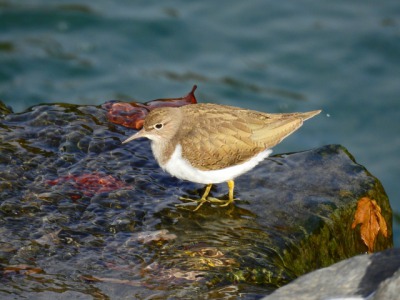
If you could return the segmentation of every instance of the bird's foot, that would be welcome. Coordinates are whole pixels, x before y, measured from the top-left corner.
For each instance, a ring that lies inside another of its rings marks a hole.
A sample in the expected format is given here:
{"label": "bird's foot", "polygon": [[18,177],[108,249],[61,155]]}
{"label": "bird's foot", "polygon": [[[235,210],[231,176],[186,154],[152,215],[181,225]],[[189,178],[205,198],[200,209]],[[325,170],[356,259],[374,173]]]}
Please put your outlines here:
{"label": "bird's foot", "polygon": [[217,198],[213,197],[208,197],[207,200],[207,202],[214,203],[224,203],[227,201],[225,200],[221,200]]}
{"label": "bird's foot", "polygon": [[[218,203],[220,207],[225,207],[234,202],[235,199],[223,200],[218,199],[213,197],[209,197],[205,198],[203,197],[200,199],[193,199],[184,197],[180,197],[179,199],[185,201],[197,202],[198,204],[196,208],[192,211],[197,211],[204,203],[208,202],[214,204],[214,203]],[[221,203],[223,204],[220,204]]]}
{"label": "bird's foot", "polygon": [[203,197],[200,199],[194,199],[183,197],[179,197],[180,200],[193,202],[197,202],[198,203],[197,207],[192,211],[196,211],[206,202],[208,202],[208,199]]}
{"label": "bird's foot", "polygon": [[236,199],[231,198],[233,199],[229,199],[226,201],[220,201],[225,203],[223,204],[221,204],[220,207],[225,207],[233,203]]}
{"label": "bird's foot", "polygon": [[216,203],[224,203],[218,206],[223,207],[230,205],[229,204],[233,203],[234,199],[233,197],[234,181],[229,179],[228,183],[229,193],[228,192],[229,200],[226,201],[211,197],[208,197],[209,194],[212,186],[212,184],[207,184],[207,185],[201,199],[197,200],[191,199],[190,198],[180,197],[180,200],[184,200],[188,201],[197,202],[198,204],[196,208],[192,211],[197,211],[205,202]]}

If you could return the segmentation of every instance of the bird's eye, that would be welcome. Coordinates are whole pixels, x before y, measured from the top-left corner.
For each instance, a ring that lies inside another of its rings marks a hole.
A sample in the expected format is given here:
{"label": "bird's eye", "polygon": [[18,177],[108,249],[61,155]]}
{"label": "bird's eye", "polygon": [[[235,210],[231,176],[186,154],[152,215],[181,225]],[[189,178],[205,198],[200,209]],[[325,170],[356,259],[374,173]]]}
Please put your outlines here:
{"label": "bird's eye", "polygon": [[158,130],[160,130],[163,126],[163,124],[162,123],[158,123],[154,125],[154,128]]}

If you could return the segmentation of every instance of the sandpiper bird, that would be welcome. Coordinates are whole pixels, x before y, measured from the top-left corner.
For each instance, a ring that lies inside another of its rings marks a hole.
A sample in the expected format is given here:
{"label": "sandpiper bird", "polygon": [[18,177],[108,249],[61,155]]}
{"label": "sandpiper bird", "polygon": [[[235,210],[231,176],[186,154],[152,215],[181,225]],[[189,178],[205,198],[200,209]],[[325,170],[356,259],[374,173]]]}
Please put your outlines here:
{"label": "sandpiper bird", "polygon": [[179,107],[165,107],[154,109],[147,115],[142,129],[124,141],[124,143],[143,137],[150,139],[152,151],[158,163],[165,171],[178,178],[207,185],[204,193],[198,203],[194,211],[198,210],[206,201],[215,202],[223,202],[212,197],[213,201],[207,198],[213,184],[227,182],[229,190],[228,194],[229,198],[222,206],[226,206],[233,202],[234,179],[250,170],[272,153],[271,148],[276,145],[300,127],[304,121],[320,113],[320,110],[301,113],[270,114],[236,107],[214,104],[192,104]]}

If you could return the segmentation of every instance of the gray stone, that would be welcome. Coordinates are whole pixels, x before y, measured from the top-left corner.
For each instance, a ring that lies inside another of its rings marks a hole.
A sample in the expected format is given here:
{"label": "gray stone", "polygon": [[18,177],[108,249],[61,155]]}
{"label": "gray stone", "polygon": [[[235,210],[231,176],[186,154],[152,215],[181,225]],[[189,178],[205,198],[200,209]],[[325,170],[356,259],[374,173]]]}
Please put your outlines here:
{"label": "gray stone", "polygon": [[311,272],[298,278],[289,284],[280,288],[262,300],[305,299],[309,300],[336,299],[377,299],[375,300],[399,299],[400,291],[400,249],[390,249],[370,255],[364,254],[337,263],[331,266]]}
{"label": "gray stone", "polygon": [[393,275],[393,276],[388,278],[382,282],[381,283],[373,298],[375,300],[395,300],[400,298],[400,270],[397,270]]}

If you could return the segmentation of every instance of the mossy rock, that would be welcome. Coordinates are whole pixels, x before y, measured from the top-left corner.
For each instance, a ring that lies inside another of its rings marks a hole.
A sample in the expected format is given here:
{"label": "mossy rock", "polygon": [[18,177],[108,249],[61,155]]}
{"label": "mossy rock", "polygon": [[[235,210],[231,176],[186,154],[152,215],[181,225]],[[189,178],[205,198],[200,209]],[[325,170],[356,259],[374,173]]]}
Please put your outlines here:
{"label": "mossy rock", "polygon": [[[3,106],[0,118],[0,231],[2,238],[0,245],[0,262],[5,269],[8,265],[33,266],[41,271],[33,277],[8,274],[11,281],[1,296],[15,295],[33,299],[37,294],[59,290],[122,299],[135,296],[145,298],[157,293],[162,298],[182,298],[197,295],[211,299],[225,296],[246,295],[251,298],[266,294],[287,283],[303,273],[367,251],[357,227],[353,230],[351,226],[358,200],[363,197],[375,199],[388,226],[388,237],[378,234],[375,250],[392,247],[391,209],[386,195],[379,181],[362,166],[357,163],[344,147],[337,145],[324,146],[313,150],[270,157],[254,169],[236,180],[235,196],[239,199],[231,206],[223,208],[206,204],[197,212],[193,212],[195,204],[180,202],[180,196],[198,197],[203,191],[203,186],[179,180],[163,172],[154,160],[148,140],[139,140],[126,145],[120,143],[133,131],[107,122],[105,111],[99,107],[62,104],[36,106],[18,115]],[[210,193],[215,197],[225,197],[226,185],[216,185]]]}

